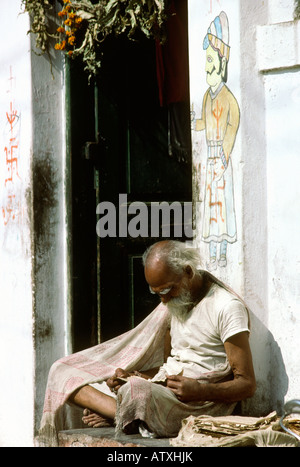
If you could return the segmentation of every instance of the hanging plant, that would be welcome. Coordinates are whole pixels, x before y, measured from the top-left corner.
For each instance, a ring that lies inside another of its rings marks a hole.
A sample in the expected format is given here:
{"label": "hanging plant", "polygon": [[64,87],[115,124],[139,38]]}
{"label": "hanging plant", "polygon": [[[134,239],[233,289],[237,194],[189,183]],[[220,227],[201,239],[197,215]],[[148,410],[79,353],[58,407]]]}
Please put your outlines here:
{"label": "hanging plant", "polygon": [[49,17],[50,10],[54,10],[53,1],[49,0],[22,0],[25,11],[31,15],[31,27],[30,32],[36,35],[36,47],[43,53],[49,52],[49,48],[54,39],[55,49],[64,53],[73,58],[80,57],[90,77],[96,74],[101,64],[101,44],[107,36],[125,34],[133,40],[136,32],[140,31],[148,37],[157,39],[161,42],[165,41],[164,25],[169,15],[169,6],[170,0],[99,0],[95,2],[88,0],[60,0],[61,9],[56,16],[60,23],[54,32],[50,30]]}
{"label": "hanging plant", "polygon": [[56,34],[50,33],[47,18],[48,11],[50,11],[53,7],[49,0],[22,0],[22,4],[25,12],[29,13],[31,20],[31,28],[28,32],[35,34],[36,40],[36,48],[40,50],[42,54],[48,51],[50,39],[56,38]]}

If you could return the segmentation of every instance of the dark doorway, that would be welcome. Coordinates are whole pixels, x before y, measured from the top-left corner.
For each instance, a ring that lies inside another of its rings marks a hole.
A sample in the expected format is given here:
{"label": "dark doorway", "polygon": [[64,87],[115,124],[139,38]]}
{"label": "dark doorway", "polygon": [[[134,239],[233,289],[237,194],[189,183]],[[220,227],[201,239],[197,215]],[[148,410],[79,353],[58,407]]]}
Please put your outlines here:
{"label": "dark doorway", "polygon": [[[126,331],[139,323],[158,304],[158,298],[150,294],[144,278],[141,257],[147,246],[163,238],[163,225],[160,225],[159,235],[152,239],[149,227],[148,236],[123,235],[119,228],[120,198],[127,201],[120,208],[127,211],[133,202],[139,202],[148,208],[149,216],[151,203],[158,202],[192,202],[192,184],[190,146],[187,147],[187,156],[185,161],[170,152],[170,106],[160,106],[156,69],[156,49],[154,41],[141,37],[133,41],[123,37],[107,39],[104,44],[101,70],[96,80],[89,85],[85,74],[75,62],[70,63],[70,113],[72,173],[72,190],[73,204],[72,208],[73,280],[73,311],[72,322],[74,351],[89,347]],[[116,207],[116,236],[99,237],[96,233],[96,226],[101,216],[96,214],[96,206],[105,201]],[[189,142],[189,103],[178,103],[175,113],[182,123],[180,128]],[[170,236],[179,238],[173,228],[174,218],[170,217]],[[134,216],[127,213],[127,225]]]}

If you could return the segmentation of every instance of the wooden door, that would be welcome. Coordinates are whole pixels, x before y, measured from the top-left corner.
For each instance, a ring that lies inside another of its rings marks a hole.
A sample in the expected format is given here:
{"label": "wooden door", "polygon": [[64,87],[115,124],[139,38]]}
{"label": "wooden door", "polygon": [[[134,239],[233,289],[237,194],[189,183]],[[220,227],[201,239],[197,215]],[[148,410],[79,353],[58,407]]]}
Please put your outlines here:
{"label": "wooden door", "polygon": [[[72,172],[73,207],[73,326],[74,350],[79,350],[106,340],[137,325],[158,304],[158,298],[150,294],[144,276],[141,258],[144,251],[150,244],[164,238],[161,224],[159,235],[151,238],[150,223],[148,236],[120,235],[118,226],[116,236],[99,237],[95,230],[100,218],[95,212],[99,203],[108,202],[116,207],[118,224],[120,195],[126,200],[128,209],[135,202],[143,203],[151,214],[151,204],[155,202],[192,202],[192,190],[191,161],[184,162],[169,154],[170,132],[170,121],[169,108],[160,106],[156,75],[156,61],[155,42],[145,39],[131,41],[126,38],[106,40],[103,52],[102,65],[99,75],[94,83],[87,85],[86,77],[75,64],[71,65],[70,77]],[[187,103],[180,111],[182,121],[189,122],[189,107]],[[171,224],[170,238],[177,237]],[[185,129],[189,133],[189,123]],[[128,215],[127,222],[133,217]]]}

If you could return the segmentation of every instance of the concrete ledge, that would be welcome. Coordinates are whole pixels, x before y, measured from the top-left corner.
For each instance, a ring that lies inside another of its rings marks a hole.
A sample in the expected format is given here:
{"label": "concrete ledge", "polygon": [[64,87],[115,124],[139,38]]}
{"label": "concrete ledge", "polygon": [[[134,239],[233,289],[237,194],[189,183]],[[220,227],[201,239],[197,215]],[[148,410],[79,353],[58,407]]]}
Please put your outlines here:
{"label": "concrete ledge", "polygon": [[59,447],[138,447],[168,447],[170,446],[168,438],[143,438],[140,434],[129,435],[123,434],[116,436],[114,427],[103,428],[89,428],[70,430],[61,431],[58,436],[59,438]]}
{"label": "concrete ledge", "polygon": [[283,69],[292,68],[300,66],[300,49],[299,45],[300,37],[300,21],[289,21],[291,22],[286,22],[261,26],[257,26],[257,60],[259,71],[264,72]]}

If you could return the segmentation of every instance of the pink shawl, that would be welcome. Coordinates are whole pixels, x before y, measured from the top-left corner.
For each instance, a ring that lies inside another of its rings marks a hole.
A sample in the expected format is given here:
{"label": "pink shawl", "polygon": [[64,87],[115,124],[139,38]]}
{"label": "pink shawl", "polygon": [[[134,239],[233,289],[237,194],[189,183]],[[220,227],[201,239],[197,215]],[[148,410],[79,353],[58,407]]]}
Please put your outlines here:
{"label": "pink shawl", "polygon": [[166,331],[169,326],[170,317],[167,308],[161,303],[145,320],[132,330],[103,343],[60,359],[53,364],[49,372],[42,419],[37,441],[40,446],[58,446],[58,432],[65,429],[78,428],[78,410],[66,403],[70,395],[76,390],[85,385],[103,381],[112,376],[118,367],[128,370],[135,369],[144,370],[157,367],[163,364],[164,339]]}

